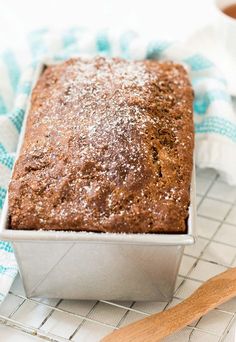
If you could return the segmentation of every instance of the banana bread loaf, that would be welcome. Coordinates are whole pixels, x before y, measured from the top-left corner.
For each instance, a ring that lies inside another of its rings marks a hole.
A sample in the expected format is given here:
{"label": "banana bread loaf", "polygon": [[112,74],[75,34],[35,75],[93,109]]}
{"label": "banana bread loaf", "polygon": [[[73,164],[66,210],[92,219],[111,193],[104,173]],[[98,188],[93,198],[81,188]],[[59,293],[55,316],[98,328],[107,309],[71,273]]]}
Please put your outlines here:
{"label": "banana bread loaf", "polygon": [[24,140],[19,157],[16,163],[9,189],[9,200],[10,222],[12,229],[31,229],[142,233],[185,233],[190,199],[190,186],[193,163],[193,115],[192,111],[193,93],[186,71],[182,66],[171,62],[143,61],[127,61],[117,58],[109,59],[98,57],[91,59],[74,58],[55,66],[48,66],[37,83],[33,91]]}

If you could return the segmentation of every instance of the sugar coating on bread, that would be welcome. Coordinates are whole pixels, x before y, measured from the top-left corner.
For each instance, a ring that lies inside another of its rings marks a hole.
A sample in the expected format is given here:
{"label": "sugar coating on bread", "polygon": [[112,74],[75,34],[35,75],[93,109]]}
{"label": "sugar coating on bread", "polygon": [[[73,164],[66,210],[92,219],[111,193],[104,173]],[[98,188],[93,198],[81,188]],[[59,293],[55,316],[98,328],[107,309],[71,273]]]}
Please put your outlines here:
{"label": "sugar coating on bread", "polygon": [[110,59],[98,57],[91,59],[74,58],[57,65],[47,67],[38,81],[33,91],[24,140],[9,187],[9,200],[10,224],[13,229],[32,229],[90,231],[102,232],[155,233],[185,233],[190,199],[190,187],[193,162],[193,117],[192,113],[193,93],[186,71],[182,66],[171,62],[143,61],[128,61],[116,58]]}

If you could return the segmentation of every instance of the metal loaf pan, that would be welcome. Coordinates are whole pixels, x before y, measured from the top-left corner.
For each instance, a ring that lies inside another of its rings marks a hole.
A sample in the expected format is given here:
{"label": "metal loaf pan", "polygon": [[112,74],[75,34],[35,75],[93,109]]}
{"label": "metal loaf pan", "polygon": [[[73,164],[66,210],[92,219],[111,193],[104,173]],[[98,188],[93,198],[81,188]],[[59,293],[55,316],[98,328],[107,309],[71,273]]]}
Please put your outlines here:
{"label": "metal loaf pan", "polygon": [[[167,301],[172,297],[181,260],[185,245],[193,244],[195,240],[195,173],[193,171],[191,191],[191,203],[189,209],[188,230],[186,234],[126,234],[82,232],[13,230],[8,228],[8,194],[3,209],[0,224],[0,238],[12,243],[27,297],[39,297],[73,299],[133,300],[138,301],[144,300]],[[19,154],[24,135],[27,116],[30,105],[30,95],[27,107],[17,153]],[[42,63],[37,70],[34,81],[36,82],[46,64]]]}

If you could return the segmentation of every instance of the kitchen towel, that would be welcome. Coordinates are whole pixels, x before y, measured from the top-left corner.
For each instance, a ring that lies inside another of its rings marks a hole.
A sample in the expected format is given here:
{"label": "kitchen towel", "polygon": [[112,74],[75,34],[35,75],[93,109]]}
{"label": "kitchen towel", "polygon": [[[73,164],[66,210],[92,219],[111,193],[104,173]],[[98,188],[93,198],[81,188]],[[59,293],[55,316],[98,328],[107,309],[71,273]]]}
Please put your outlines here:
{"label": "kitchen towel", "polygon": [[[21,50],[8,49],[0,55],[0,182],[0,214],[2,209],[13,164],[19,136],[26,108],[28,97],[31,91],[34,72],[39,61],[45,60],[56,62],[80,55],[88,57],[93,55],[118,56],[130,59],[145,59],[173,60],[185,64],[189,71],[195,93],[194,112],[196,147],[196,163],[200,168],[210,167],[216,169],[224,180],[231,184],[236,184],[236,115],[233,110],[230,96],[227,90],[227,86],[221,74],[213,63],[203,56],[181,44],[161,40],[151,41],[140,37],[133,32],[118,34],[106,31],[93,32],[80,28],[72,28],[62,32],[50,32],[46,29],[31,33],[26,38]],[[4,299],[17,273],[17,266],[11,245],[6,242],[0,242],[0,302]]]}

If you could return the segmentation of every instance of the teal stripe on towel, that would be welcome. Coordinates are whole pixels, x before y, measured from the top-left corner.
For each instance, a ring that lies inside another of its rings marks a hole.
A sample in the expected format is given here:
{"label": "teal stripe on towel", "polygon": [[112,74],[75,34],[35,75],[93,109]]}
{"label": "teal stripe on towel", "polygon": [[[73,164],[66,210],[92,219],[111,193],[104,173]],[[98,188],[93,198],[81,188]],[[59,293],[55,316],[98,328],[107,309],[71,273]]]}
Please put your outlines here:
{"label": "teal stripe on towel", "polygon": [[202,93],[195,92],[194,111],[197,114],[201,115],[205,115],[207,110],[210,105],[216,101],[222,101],[230,103],[231,101],[230,95],[225,91],[218,89],[213,89],[215,90],[206,91]]}
{"label": "teal stripe on towel", "polygon": [[165,50],[170,46],[170,42],[166,41],[161,41],[161,40],[159,41],[154,41],[149,44],[147,48],[146,58],[149,59],[160,59],[162,56]]}
{"label": "teal stripe on towel", "polygon": [[195,132],[199,134],[206,133],[204,134],[210,133],[214,133],[219,134],[226,137],[230,139],[234,142],[236,142],[236,125],[231,122],[230,121],[220,117],[216,116],[208,117],[204,119],[201,123],[195,123]]}
{"label": "teal stripe on towel", "polygon": [[209,60],[205,57],[201,55],[197,54],[195,54],[189,57],[184,59],[183,61],[190,66],[192,71],[198,71],[200,70],[209,68],[214,66],[214,64]]}
{"label": "teal stripe on towel", "polygon": [[1,164],[9,168],[10,169],[12,169],[14,161],[14,159],[11,155],[5,154],[0,154],[0,164]]}
{"label": "teal stripe on towel", "polygon": [[0,241],[0,250],[4,250],[5,252],[9,252],[9,253],[13,252],[13,249],[10,243],[5,241]]}
{"label": "teal stripe on towel", "polygon": [[10,277],[10,278],[14,278],[17,272],[17,269],[14,267],[7,267],[0,265],[0,275],[4,275]]}
{"label": "teal stripe on towel", "polygon": [[4,101],[2,96],[0,94],[0,115],[3,114],[5,114],[7,111],[7,109]]}
{"label": "teal stripe on towel", "polygon": [[24,110],[22,109],[16,109],[14,112],[9,115],[9,118],[16,128],[19,133],[20,133],[21,128],[24,116]]}
{"label": "teal stripe on towel", "polygon": [[108,36],[106,32],[101,32],[97,34],[96,39],[96,47],[97,51],[103,54],[108,55],[110,55],[109,54],[111,50],[111,45]]}
{"label": "teal stripe on towel", "polygon": [[3,53],[2,57],[7,69],[9,76],[10,82],[14,92],[16,92],[20,77],[21,73],[20,66],[19,66],[14,53],[10,50],[8,50]]}
{"label": "teal stripe on towel", "polygon": [[4,202],[7,190],[6,192],[6,189],[0,186],[0,209],[4,208],[3,207]]}
{"label": "teal stripe on towel", "polygon": [[0,154],[3,153],[7,153],[7,152],[3,144],[1,142],[0,145]]}

